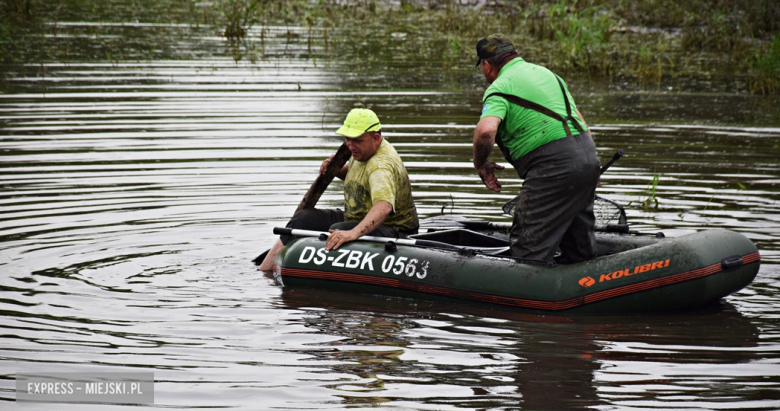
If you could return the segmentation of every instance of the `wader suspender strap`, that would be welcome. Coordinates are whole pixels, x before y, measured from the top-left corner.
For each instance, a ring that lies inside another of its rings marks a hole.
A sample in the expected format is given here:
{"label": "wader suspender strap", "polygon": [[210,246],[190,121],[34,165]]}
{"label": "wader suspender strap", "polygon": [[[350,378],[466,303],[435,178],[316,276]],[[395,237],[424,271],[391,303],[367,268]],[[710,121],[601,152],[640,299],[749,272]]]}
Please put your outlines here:
{"label": "wader suspender strap", "polygon": [[520,106],[546,115],[556,120],[561,121],[567,136],[568,137],[572,136],[568,121],[572,122],[579,133],[583,133],[584,130],[581,126],[571,115],[571,109],[565,89],[559,77],[556,74],[556,78],[562,91],[567,112],[567,116],[565,117],[541,105],[513,95],[502,93],[492,93],[485,98],[483,102],[492,96],[499,96],[504,98],[508,101]]}
{"label": "wader suspender strap", "polygon": [[567,112],[567,117],[562,119],[564,127],[567,133],[567,137],[571,135],[568,126],[568,121],[571,121],[580,134],[584,132],[584,131],[580,124],[572,117],[571,108],[565,89],[560,78],[556,75],[555,75],[562,92]]}

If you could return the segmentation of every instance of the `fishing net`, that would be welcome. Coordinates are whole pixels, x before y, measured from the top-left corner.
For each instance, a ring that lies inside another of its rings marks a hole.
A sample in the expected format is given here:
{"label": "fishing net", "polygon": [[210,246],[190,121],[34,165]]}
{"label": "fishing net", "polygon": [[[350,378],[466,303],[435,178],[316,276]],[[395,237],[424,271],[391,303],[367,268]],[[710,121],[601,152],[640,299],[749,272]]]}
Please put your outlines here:
{"label": "fishing net", "polygon": [[[596,227],[603,227],[619,225],[627,225],[627,221],[625,211],[621,205],[611,200],[596,195],[594,201],[594,214],[596,218]],[[517,201],[517,197],[516,197],[504,204],[502,208],[503,212],[508,215],[513,215]]]}
{"label": "fishing net", "polygon": [[594,214],[596,218],[596,227],[604,227],[610,225],[628,225],[624,208],[619,204],[611,200],[596,195],[594,201]]}

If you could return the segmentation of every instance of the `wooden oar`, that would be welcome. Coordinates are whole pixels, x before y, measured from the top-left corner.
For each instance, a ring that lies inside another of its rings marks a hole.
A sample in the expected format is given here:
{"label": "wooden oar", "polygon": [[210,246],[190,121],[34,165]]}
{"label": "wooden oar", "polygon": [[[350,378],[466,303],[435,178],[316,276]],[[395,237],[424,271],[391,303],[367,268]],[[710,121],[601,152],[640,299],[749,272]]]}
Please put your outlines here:
{"label": "wooden oar", "polygon": [[[319,174],[309,189],[305,194],[295,211],[294,214],[301,210],[314,207],[330,183],[350,158],[351,152],[344,142],[339,148],[327,166],[324,174]],[[251,261],[256,265],[260,265],[264,260],[270,250],[267,250]]]}
{"label": "wooden oar", "polygon": [[326,167],[325,173],[318,176],[306,193],[295,211],[296,213],[302,209],[313,208],[338,172],[342,169],[351,156],[351,152],[344,142]]}

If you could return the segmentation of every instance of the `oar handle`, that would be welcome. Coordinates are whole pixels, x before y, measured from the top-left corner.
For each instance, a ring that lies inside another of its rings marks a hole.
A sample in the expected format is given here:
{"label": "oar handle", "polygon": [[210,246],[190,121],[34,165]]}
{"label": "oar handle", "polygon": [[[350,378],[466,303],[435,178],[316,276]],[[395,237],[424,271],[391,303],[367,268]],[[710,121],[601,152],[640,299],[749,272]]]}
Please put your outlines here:
{"label": "oar handle", "polygon": [[[293,234],[293,229],[289,228],[280,227],[277,227],[273,228],[273,234],[278,235],[283,235],[292,236]],[[324,234],[329,234],[327,233],[321,233]]]}
{"label": "oar handle", "polygon": [[[284,235],[298,237],[318,237],[323,236],[329,237],[332,233],[309,230],[277,227],[275,227],[272,232],[277,235]],[[400,239],[384,237],[368,236],[360,236],[357,241],[384,242],[394,241],[398,244],[409,245],[415,245],[420,240],[406,239]]]}
{"label": "oar handle", "polygon": [[333,179],[344,166],[351,156],[351,152],[345,143],[343,143],[326,167],[325,173],[319,175],[302,199],[295,211],[296,213],[303,209],[314,208],[319,199]]}

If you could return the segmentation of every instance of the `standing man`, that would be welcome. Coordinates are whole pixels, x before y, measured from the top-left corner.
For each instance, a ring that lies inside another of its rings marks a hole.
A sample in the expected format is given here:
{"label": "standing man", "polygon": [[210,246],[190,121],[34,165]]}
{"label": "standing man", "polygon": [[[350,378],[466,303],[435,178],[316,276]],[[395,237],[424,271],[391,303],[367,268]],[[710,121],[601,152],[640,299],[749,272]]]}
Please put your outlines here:
{"label": "standing man", "polygon": [[[304,209],[295,214],[287,225],[288,228],[322,231],[334,232],[326,241],[326,250],[336,249],[348,242],[353,241],[364,235],[400,238],[417,233],[419,226],[417,211],[411,195],[411,186],[408,174],[398,153],[381,135],[381,125],[375,113],[368,109],[354,109],[349,112],[342,126],[335,132],[345,137],[345,142],[353,155],[336,176],[344,181],[345,210],[335,209]],[[271,270],[276,256],[286,244],[293,240],[293,236],[280,236],[258,268],[262,270]],[[324,174],[327,165],[333,156],[321,163],[320,174]]]}
{"label": "standing man", "polygon": [[513,257],[541,260],[552,260],[556,249],[560,246],[565,264],[593,259],[597,253],[594,232],[595,218],[593,212],[595,191],[599,178],[599,164],[595,147],[587,126],[565,84],[558,76],[546,68],[526,62],[519,56],[509,39],[500,34],[494,34],[479,40],[476,46],[478,58],[477,64],[490,85],[483,95],[483,109],[473,137],[473,163],[485,186],[499,193],[501,186],[493,171],[505,168],[487,159],[495,142],[524,181],[514,213],[510,242]]}

